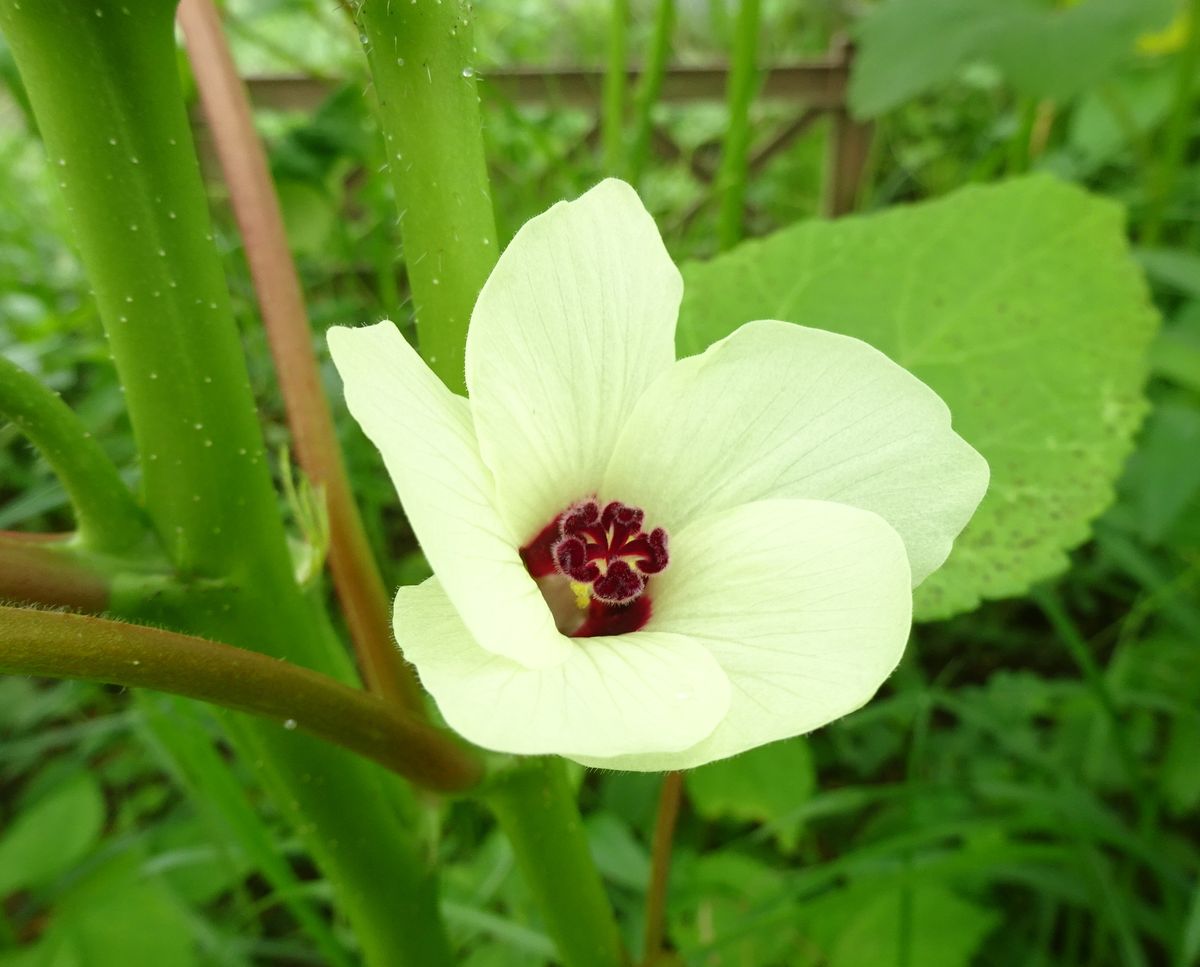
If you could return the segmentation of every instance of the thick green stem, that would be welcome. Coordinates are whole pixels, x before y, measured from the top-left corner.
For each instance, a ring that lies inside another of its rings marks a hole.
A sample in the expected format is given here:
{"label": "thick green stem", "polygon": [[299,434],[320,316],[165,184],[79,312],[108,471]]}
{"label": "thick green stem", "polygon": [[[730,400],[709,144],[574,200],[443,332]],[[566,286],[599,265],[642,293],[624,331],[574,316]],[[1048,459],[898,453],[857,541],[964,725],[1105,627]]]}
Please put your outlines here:
{"label": "thick green stem", "polygon": [[444,792],[462,791],[475,785],[482,775],[480,762],[447,734],[384,702],[380,697],[344,685],[318,673],[241,648],[186,635],[83,615],[0,606],[0,673],[89,680],[169,692],[268,718],[288,729],[298,729],[370,759],[427,788]]}
{"label": "thick green stem", "polygon": [[242,235],[299,462],[310,479],[323,487],[330,526],[329,565],[367,686],[410,710],[422,710],[421,692],[393,641],[390,618],[391,604],[354,500],[319,373],[299,277],[289,251],[282,216],[263,146],[256,133],[249,98],[237,73],[212,0],[182,0],[178,18],[184,30],[197,83]]}
{"label": "thick green stem", "polygon": [[[419,337],[431,367],[452,387],[462,387],[462,362],[469,310],[498,255],[491,227],[494,222],[473,76],[461,76],[468,69],[467,52],[471,50],[465,3],[445,0],[440,4],[365,0],[358,9],[389,151],[409,260],[409,272],[420,313],[422,289],[454,296],[455,311],[428,315],[418,323]],[[579,812],[558,761],[541,759],[519,768],[488,798],[500,817],[568,967],[618,965],[623,959],[614,917],[587,847]],[[424,266],[432,256],[420,258],[416,240],[442,240],[454,253],[438,264],[437,287]]]}
{"label": "thick green stem", "polygon": [[562,760],[550,757],[525,760],[488,786],[485,798],[513,846],[516,861],[545,918],[547,931],[555,941],[565,967],[617,967],[626,963],[622,942],[600,878],[596,872]]}
{"label": "thick green stem", "polygon": [[644,64],[634,95],[634,134],[627,169],[630,181],[636,185],[640,180],[648,160],[653,129],[652,112],[660,94],[671,50],[671,39],[675,21],[675,0],[659,0],[649,54]]}
{"label": "thick green stem", "polygon": [[622,169],[625,153],[624,146],[625,126],[628,92],[628,64],[629,0],[611,0],[608,36],[606,70],[604,78],[601,129],[605,172],[616,176]]}
{"label": "thick green stem", "polygon": [[727,91],[728,123],[716,185],[720,200],[717,231],[721,249],[729,249],[742,238],[748,153],[751,132],[749,114],[758,83],[757,51],[760,22],[760,0],[741,0],[736,21]]}
{"label": "thick green stem", "polygon": [[1187,41],[1179,56],[1172,110],[1165,130],[1160,162],[1152,177],[1150,208],[1142,234],[1142,243],[1148,246],[1156,245],[1161,239],[1169,203],[1182,169],[1189,136],[1195,121],[1193,105],[1197,72],[1200,68],[1200,0],[1188,0],[1185,10]]}
{"label": "thick green stem", "polygon": [[63,191],[125,392],[142,461],[146,506],[174,562],[185,572],[225,574],[244,563],[246,544],[278,546],[283,535],[261,452],[261,440],[221,269],[216,255],[178,86],[161,80],[175,73],[174,46],[162,43],[163,31],[173,29],[171,3],[41,3],[33,5],[3,0],[4,25],[38,117],[50,158]]}
{"label": "thick green stem", "polygon": [[412,3],[364,0],[357,11],[379,102],[389,168],[396,193],[407,274],[415,307],[419,349],[431,368],[456,392],[465,391],[465,337],[475,300],[497,257],[497,235],[483,148],[468,3],[464,0]]}
{"label": "thick green stem", "polygon": [[[117,610],[123,617],[146,618],[284,658],[341,678],[353,678],[347,657],[329,630],[328,617],[296,587],[217,250],[213,244],[207,209],[177,75],[172,2],[115,0],[27,2],[0,0],[0,21],[26,84],[54,170],[58,176],[122,382],[142,463],[146,507],[172,562],[194,593],[129,596]],[[402,826],[388,773],[308,736],[250,719],[231,720],[231,732],[244,759],[255,766],[326,874],[370,964],[435,966],[452,962],[438,915],[433,881],[411,836]]]}
{"label": "thick green stem", "polygon": [[149,525],[133,497],[102,449],[62,400],[10,360],[0,355],[0,418],[10,419],[37,447],[63,483],[73,506],[80,543],[89,550],[101,553],[121,554],[146,542]]}

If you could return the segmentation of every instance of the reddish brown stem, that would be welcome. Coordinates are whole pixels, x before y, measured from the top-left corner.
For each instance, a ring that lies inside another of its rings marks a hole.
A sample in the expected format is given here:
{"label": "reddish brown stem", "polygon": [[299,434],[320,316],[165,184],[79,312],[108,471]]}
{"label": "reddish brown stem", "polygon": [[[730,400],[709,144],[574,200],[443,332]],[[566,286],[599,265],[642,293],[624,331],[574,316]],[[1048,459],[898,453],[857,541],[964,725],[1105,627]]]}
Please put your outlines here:
{"label": "reddish brown stem", "polygon": [[67,542],[70,535],[50,535],[3,532],[0,536],[0,600],[25,602],[52,607],[65,607],[97,614],[108,606],[110,590],[108,580],[78,557]]}
{"label": "reddish brown stem", "polygon": [[223,707],[276,719],[285,729],[298,729],[367,757],[423,786],[438,791],[461,791],[476,785],[482,774],[480,762],[458,740],[379,697],[347,686],[308,669],[249,650],[173,632],[80,615],[0,606],[0,673],[83,679],[129,686],[147,687],[217,704]]}
{"label": "reddish brown stem", "polygon": [[368,688],[414,711],[423,708],[415,677],[393,642],[390,624],[390,602],[354,501],[312,347],[310,326],[298,276],[289,250],[279,206],[262,144],[254,128],[250,103],[223,36],[218,13],[211,0],[181,0],[178,11],[199,93],[237,218],[285,404],[299,465],[312,481],[324,486],[330,525],[329,562],[335,587]]}
{"label": "reddish brown stem", "polygon": [[678,771],[665,774],[661,791],[652,847],[652,860],[651,879],[647,890],[644,962],[647,967],[654,964],[662,952],[665,935],[666,901],[674,833],[680,806],[684,773]]}

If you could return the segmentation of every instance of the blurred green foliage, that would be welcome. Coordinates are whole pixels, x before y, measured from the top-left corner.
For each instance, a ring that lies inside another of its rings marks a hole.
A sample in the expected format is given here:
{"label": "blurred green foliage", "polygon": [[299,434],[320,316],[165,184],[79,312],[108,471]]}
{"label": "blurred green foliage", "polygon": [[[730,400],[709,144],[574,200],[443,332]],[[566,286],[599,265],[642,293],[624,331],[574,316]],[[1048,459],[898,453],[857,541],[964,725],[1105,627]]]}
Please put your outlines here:
{"label": "blurred green foliage", "polygon": [[[1200,255],[1200,127],[1194,101],[1184,103],[1188,150],[1182,175],[1163,186],[1163,134],[1175,115],[1183,29],[1137,40],[1170,18],[1172,5],[1083,0],[1073,13],[1046,3],[952,5],[983,12],[948,39],[930,26],[937,3],[890,0],[861,21],[856,104],[879,118],[863,208],[872,211],[1035,168],[1123,204],[1135,245],[1159,202],[1165,211],[1162,238],[1137,253],[1165,322],[1150,351],[1149,412],[1111,505],[1064,573],[1031,599],[994,602],[943,623],[919,625],[904,663],[874,704],[815,735],[753,752],[689,775],[671,875],[669,929],[683,963],[710,967],[918,967],[1200,964]],[[92,685],[0,679],[0,965],[329,964],[331,943],[353,963],[355,944],[329,906],[328,890],[251,778],[227,753],[219,725],[201,712]],[[260,112],[319,348],[327,325],[385,317],[411,325],[393,205],[356,34],[337,5],[305,0],[229,3],[230,33],[243,71],[341,79],[315,111]],[[132,482],[137,472],[122,400],[49,171],[14,93],[0,104],[0,349],[65,396]],[[602,175],[589,109],[507,103],[486,85],[489,69],[516,64],[599,65],[604,58],[605,2],[481,4],[476,35],[501,233]],[[467,967],[521,967],[549,962],[553,952],[503,839],[477,805],[440,803],[425,830],[428,850],[442,859],[445,913]],[[714,253],[712,188],[694,169],[714,171],[725,120],[720,104],[659,104],[653,117],[679,151],[656,158],[641,187],[679,259]],[[578,774],[590,838],[632,945],[638,947],[659,781],[652,775]],[[761,236],[819,211],[827,127],[818,125],[750,178],[747,226]],[[337,406],[357,496],[391,583],[418,579],[425,571],[378,458]],[[0,426],[0,529],[64,530],[72,525],[62,488],[12,427]],[[212,193],[252,378],[272,448],[287,442],[285,423],[238,238],[215,175]],[[819,54],[853,19],[835,0],[764,3],[763,64]],[[693,64],[721,58],[728,46],[733,7],[715,0],[681,5],[673,60]],[[761,102],[752,117],[764,139],[794,117],[795,105]],[[1135,347],[1113,340],[1062,358],[1081,367],[1110,349],[1135,368]],[[1054,324],[1064,326],[1112,281],[1071,279],[1080,295]],[[631,48],[644,49],[652,5],[635,2]],[[1083,641],[1101,673],[1090,680],[1072,657],[1069,641]],[[947,260],[978,244],[963,231],[945,239]],[[1053,275],[1071,253],[1049,250],[1043,268]],[[330,398],[340,399],[335,374],[325,365]],[[1089,439],[1096,425],[1061,430]],[[191,773],[176,766],[191,743]],[[798,228],[824,241],[834,229]],[[1070,246],[1095,242],[1083,228]],[[0,79],[13,80],[1,50]]]}

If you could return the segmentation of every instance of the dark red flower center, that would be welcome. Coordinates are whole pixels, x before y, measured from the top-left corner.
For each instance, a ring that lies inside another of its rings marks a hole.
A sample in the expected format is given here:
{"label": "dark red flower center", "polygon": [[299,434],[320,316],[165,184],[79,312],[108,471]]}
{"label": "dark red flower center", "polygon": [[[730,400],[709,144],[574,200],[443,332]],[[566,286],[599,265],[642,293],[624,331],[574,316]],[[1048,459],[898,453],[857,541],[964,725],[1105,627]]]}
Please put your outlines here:
{"label": "dark red flower center", "polygon": [[[615,501],[602,506],[593,498],[576,502],[556,517],[520,552],[527,569],[540,584],[563,631],[577,637],[623,634],[644,626],[650,615],[650,602],[645,593],[650,576],[661,572],[669,562],[667,535],[662,527],[644,530],[644,510]],[[561,592],[546,593],[564,579],[571,581],[579,601],[577,620],[565,621]]]}

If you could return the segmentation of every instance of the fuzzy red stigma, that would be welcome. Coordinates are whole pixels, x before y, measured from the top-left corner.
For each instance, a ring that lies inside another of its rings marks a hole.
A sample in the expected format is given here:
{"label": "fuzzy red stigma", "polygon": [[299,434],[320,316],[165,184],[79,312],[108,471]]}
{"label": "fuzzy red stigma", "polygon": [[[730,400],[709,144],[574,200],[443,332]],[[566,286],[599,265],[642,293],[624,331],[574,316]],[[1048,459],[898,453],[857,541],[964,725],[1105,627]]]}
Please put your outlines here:
{"label": "fuzzy red stigma", "polygon": [[[645,511],[613,500],[602,507],[597,500],[589,498],[570,505],[520,550],[522,559],[529,573],[538,580],[563,633],[578,637],[604,636],[628,633],[643,627],[650,618],[650,599],[645,593],[649,577],[662,571],[669,562],[667,535],[663,528],[644,529]],[[550,593],[548,589],[559,581],[587,585],[589,603],[581,613],[572,606],[573,616],[558,613],[564,609],[560,599],[565,591]]]}
{"label": "fuzzy red stigma", "polygon": [[646,587],[646,577],[663,571],[669,560],[666,531],[658,527],[647,533],[643,529],[644,511],[613,500],[601,509],[597,501],[589,499],[570,506],[559,518],[559,540],[550,547],[557,570],[574,581],[591,585],[591,596],[606,604],[627,604],[639,597]]}

